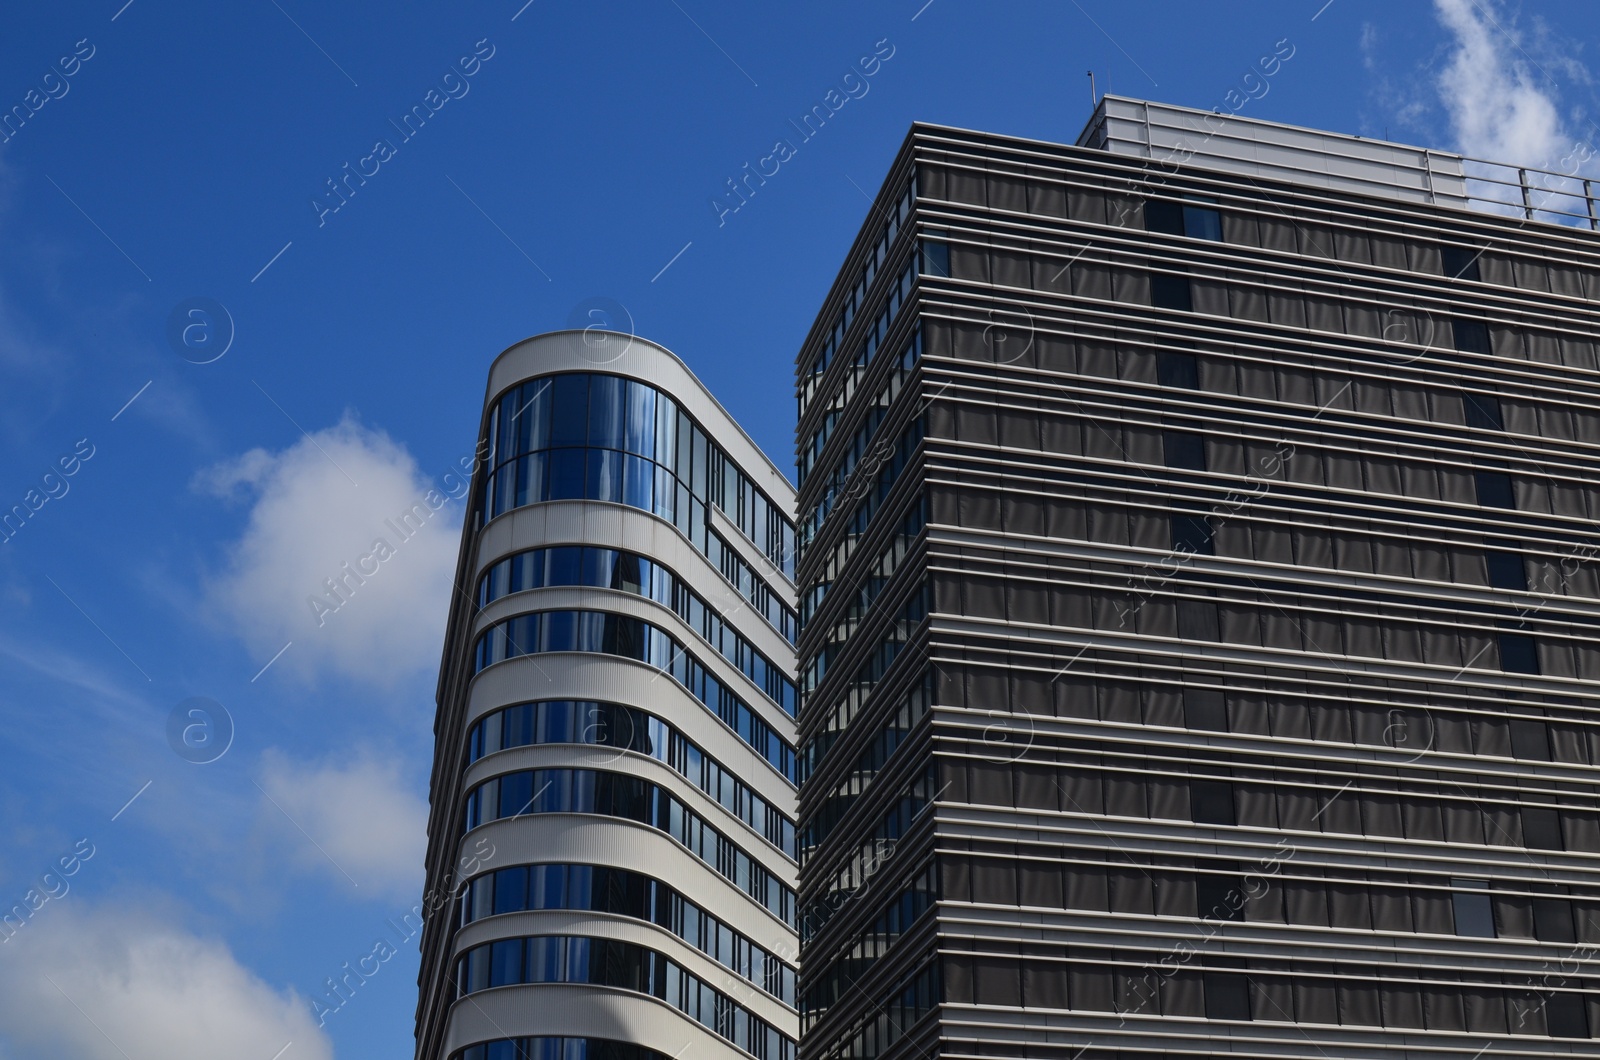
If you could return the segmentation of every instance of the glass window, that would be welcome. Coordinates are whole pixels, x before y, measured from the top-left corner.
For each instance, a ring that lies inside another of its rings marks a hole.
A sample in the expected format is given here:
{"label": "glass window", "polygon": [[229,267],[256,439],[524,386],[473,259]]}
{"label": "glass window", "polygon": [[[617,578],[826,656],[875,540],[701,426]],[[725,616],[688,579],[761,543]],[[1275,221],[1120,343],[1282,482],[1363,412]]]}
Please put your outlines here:
{"label": "glass window", "polygon": [[1545,996],[1544,1001],[1548,1033],[1553,1037],[1572,1038],[1588,1038],[1590,1034],[1583,995],[1579,993],[1557,993]]}
{"label": "glass window", "polygon": [[1173,550],[1190,552],[1202,555],[1214,555],[1213,529],[1209,518],[1204,516],[1181,514],[1176,514],[1171,517],[1171,534]]}
{"label": "glass window", "polygon": [[489,986],[495,987],[523,982],[524,954],[523,947],[524,939],[517,938],[495,941],[491,946]]}
{"label": "glass window", "polygon": [[1199,389],[1197,358],[1195,354],[1187,352],[1170,350],[1158,350],[1157,357],[1158,380],[1161,386],[1176,388]]}
{"label": "glass window", "polygon": [[1511,476],[1506,471],[1480,467],[1474,473],[1476,497],[1478,504],[1482,506],[1512,509],[1516,507],[1515,495]]}
{"label": "glass window", "polygon": [[1564,846],[1559,815],[1556,810],[1542,807],[1523,807],[1521,813],[1524,836],[1524,845],[1532,849],[1563,850]]}
{"label": "glass window", "polygon": [[1502,411],[1499,399],[1493,395],[1468,391],[1463,393],[1465,413],[1467,425],[1477,429],[1499,431],[1504,431]]}
{"label": "glass window", "polygon": [[949,252],[948,245],[943,242],[924,239],[921,243],[922,273],[939,277],[950,277]]}
{"label": "glass window", "polygon": [[1551,757],[1546,723],[1534,719],[1514,718],[1510,720],[1511,743],[1514,757],[1525,760],[1548,761]]}
{"label": "glass window", "polygon": [[1151,273],[1151,305],[1158,308],[1188,312],[1192,310],[1192,297],[1189,277],[1185,274]]}
{"label": "glass window", "polygon": [[1234,825],[1235,819],[1233,785],[1227,781],[1204,780],[1191,780],[1191,801],[1192,819],[1198,824]]}
{"label": "glass window", "polygon": [[1535,898],[1533,904],[1535,938],[1545,942],[1571,943],[1576,942],[1571,901],[1559,898]]}
{"label": "glass window", "polygon": [[1487,325],[1482,321],[1454,318],[1451,322],[1456,349],[1463,352],[1486,355],[1492,353]]}
{"label": "glass window", "polygon": [[1183,209],[1178,201],[1152,198],[1145,201],[1144,208],[1145,228],[1149,231],[1172,235],[1185,235]]}
{"label": "glass window", "polygon": [[586,495],[589,499],[619,503],[624,499],[623,474],[623,453],[609,449],[590,449],[587,455],[588,488]]}
{"label": "glass window", "polygon": [[627,413],[624,425],[625,434],[622,448],[633,454],[646,458],[654,456],[655,444],[656,393],[653,387],[629,379],[625,384],[625,397]]}
{"label": "glass window", "polygon": [[1527,591],[1528,587],[1524,559],[1520,553],[1501,551],[1490,551],[1485,554],[1489,584],[1496,588],[1518,591]]}
{"label": "glass window", "polygon": [[607,449],[624,449],[627,439],[624,423],[625,404],[624,399],[624,380],[616,376],[596,374],[590,377],[589,394],[589,411],[587,445]]}
{"label": "glass window", "polygon": [[1164,462],[1168,467],[1201,471],[1207,471],[1206,449],[1204,436],[1193,432],[1174,430],[1163,430],[1163,444]]}
{"label": "glass window", "polygon": [[527,884],[527,872],[526,866],[499,870],[494,875],[494,900],[493,911],[497,914],[517,911],[526,908]]}
{"label": "glass window", "polygon": [[551,382],[551,447],[582,446],[587,442],[588,395],[590,376],[581,372],[556,376]]}
{"label": "glass window", "polygon": [[1205,1011],[1207,1019],[1246,1021],[1252,1018],[1247,977],[1241,974],[1218,972],[1203,972]]}
{"label": "glass window", "polygon": [[533,773],[524,771],[504,775],[500,779],[499,803],[497,815],[500,819],[528,812],[533,798]]}
{"label": "glass window", "polygon": [[1540,674],[1540,669],[1536,641],[1528,634],[1501,632],[1498,636],[1501,669],[1510,673]]}
{"label": "glass window", "polygon": [[585,449],[553,449],[548,455],[548,489],[547,496],[549,500],[583,499],[585,492]]}
{"label": "glass window", "polygon": [[1479,262],[1482,251],[1474,248],[1446,245],[1441,247],[1441,251],[1444,274],[1450,278],[1480,281]]}
{"label": "glass window", "polygon": [[1218,241],[1222,240],[1222,228],[1219,211],[1213,208],[1187,204],[1183,205],[1183,220],[1184,234],[1192,238]]}
{"label": "glass window", "polygon": [[1218,731],[1229,731],[1224,695],[1219,690],[1187,688],[1183,692],[1183,703],[1185,715],[1185,727],[1192,729]]}
{"label": "glass window", "polygon": [[1492,938],[1497,935],[1487,880],[1457,878],[1452,880],[1452,886],[1458,889],[1452,893],[1455,933],[1462,936]]}

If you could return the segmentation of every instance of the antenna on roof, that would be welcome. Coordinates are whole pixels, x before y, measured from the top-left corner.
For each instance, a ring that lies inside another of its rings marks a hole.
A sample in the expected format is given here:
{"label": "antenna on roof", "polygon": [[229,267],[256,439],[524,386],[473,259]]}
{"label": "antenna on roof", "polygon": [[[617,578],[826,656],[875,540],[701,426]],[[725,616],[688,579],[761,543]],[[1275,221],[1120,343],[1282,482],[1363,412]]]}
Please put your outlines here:
{"label": "antenna on roof", "polygon": [[1091,110],[1098,106],[1099,99],[1096,89],[1094,70],[1088,70],[1087,75],[1090,81],[1091,93]]}

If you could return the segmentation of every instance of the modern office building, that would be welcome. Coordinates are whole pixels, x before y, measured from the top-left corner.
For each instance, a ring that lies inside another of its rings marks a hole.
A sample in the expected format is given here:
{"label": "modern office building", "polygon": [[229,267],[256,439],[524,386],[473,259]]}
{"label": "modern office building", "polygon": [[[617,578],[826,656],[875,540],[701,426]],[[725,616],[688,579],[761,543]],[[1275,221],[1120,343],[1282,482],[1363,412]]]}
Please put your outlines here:
{"label": "modern office building", "polygon": [[485,460],[474,477],[439,683],[417,1036],[419,1060],[665,1060],[669,1057],[795,1059],[796,797],[792,487],[676,357],[657,345],[624,335],[587,331],[546,334],[510,347],[492,364],[481,430]]}
{"label": "modern office building", "polygon": [[1074,147],[922,125],[912,128],[798,358],[801,1026],[803,1060],[921,1057],[1155,1060],[1596,1055],[1600,1033],[1600,565],[1600,238],[1587,182],[1472,162],[1456,155],[1109,97]]}

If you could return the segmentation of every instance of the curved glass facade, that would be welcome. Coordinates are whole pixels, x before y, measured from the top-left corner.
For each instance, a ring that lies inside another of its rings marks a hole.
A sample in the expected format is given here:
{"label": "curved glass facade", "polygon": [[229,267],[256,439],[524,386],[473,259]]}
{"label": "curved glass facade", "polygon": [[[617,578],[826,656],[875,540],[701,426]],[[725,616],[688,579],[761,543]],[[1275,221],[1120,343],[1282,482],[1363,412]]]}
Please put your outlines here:
{"label": "curved glass facade", "polygon": [[582,864],[532,864],[504,868],[474,878],[462,894],[459,921],[460,927],[495,914],[537,910],[570,910],[606,913],[642,920],[667,929],[737,975],[789,1005],[795,1005],[795,969],[669,886],[649,875],[611,867]]}
{"label": "curved glass facade", "polygon": [[532,379],[505,392],[495,405],[490,424],[496,464],[486,481],[481,514],[489,519],[515,507],[546,500],[583,499],[621,502],[670,520],[706,552],[707,504],[718,506],[785,576],[793,577],[794,528],[783,512],[742,472],[672,398],[646,383],[610,374],[575,372]]}
{"label": "curved glass facade", "polygon": [[668,673],[734,730],[792,783],[795,778],[795,749],[779,737],[749,706],[715,677],[671,635],[640,619],[606,612],[565,610],[527,613],[495,624],[481,635],[474,649],[474,673],[510,658],[549,652],[587,652],[611,655],[642,662]]}
{"label": "curved glass facade", "polygon": [[588,701],[548,700],[515,705],[490,713],[475,723],[468,737],[468,765],[495,751],[521,746],[563,743],[613,747],[650,756],[671,766],[793,859],[797,857],[795,822],[783,815],[733,773],[666,722],[645,711],[617,704]]}
{"label": "curved glass facade", "polygon": [[511,772],[488,780],[471,789],[464,803],[464,831],[495,820],[524,815],[554,813],[594,814],[639,822],[668,834],[784,922],[792,925],[795,905],[793,892],[749,854],[664,788],[638,777],[591,769],[542,769]]}
{"label": "curved glass facade", "polygon": [[460,997],[494,987],[522,984],[573,983],[633,991],[663,1000],[717,1034],[762,1060],[792,1060],[795,1054],[795,1042],[663,954],[635,944],[614,940],[577,936],[534,936],[498,940],[469,950],[458,960],[455,980]]}
{"label": "curved glass facade", "polygon": [[480,609],[509,594],[546,587],[581,586],[610,589],[639,595],[670,608],[728,661],[748,677],[792,717],[796,710],[796,685],[746,639],[723,620],[722,616],[670,569],[639,554],[605,547],[571,545],[531,549],[508,557],[491,566],[480,579],[477,596]]}
{"label": "curved glass facade", "polygon": [[672,1060],[666,1054],[643,1046],[605,1039],[564,1037],[522,1037],[474,1044],[454,1054],[451,1060]]}
{"label": "curved glass facade", "polygon": [[[473,485],[440,675],[427,860],[427,892],[447,898],[448,912],[423,921],[416,1060],[670,1060],[687,1046],[703,1060],[795,1060],[799,1019],[795,880],[798,868],[794,557],[793,490],[676,357],[641,338],[602,365],[582,332],[571,330],[528,338],[501,353],[490,370]],[[468,865],[458,851],[492,839],[503,852],[490,863]]]}

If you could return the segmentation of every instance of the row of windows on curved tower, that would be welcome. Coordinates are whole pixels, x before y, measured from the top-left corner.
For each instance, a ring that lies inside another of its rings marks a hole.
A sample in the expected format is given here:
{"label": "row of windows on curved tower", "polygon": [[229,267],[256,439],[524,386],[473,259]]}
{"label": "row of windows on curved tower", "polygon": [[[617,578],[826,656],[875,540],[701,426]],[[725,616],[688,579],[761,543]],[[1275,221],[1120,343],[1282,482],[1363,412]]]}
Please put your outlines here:
{"label": "row of windows on curved tower", "polygon": [[722,619],[722,615],[665,565],[626,550],[574,545],[525,550],[495,563],[480,579],[477,597],[480,609],[500,598],[518,592],[548,587],[575,586],[607,588],[639,595],[670,608],[735,667],[739,669],[792,717],[796,710],[796,688],[776,665]]}
{"label": "row of windows on curved tower", "polygon": [[746,1008],[661,953],[639,945],[616,940],[575,936],[532,936],[497,940],[468,950],[458,961],[455,982],[461,997],[494,987],[524,984],[586,984],[636,992],[658,998],[760,1060],[794,1060],[796,1043]]}
{"label": "row of windows on curved tower", "polygon": [[548,652],[573,652],[603,654],[643,662],[668,674],[713,712],[792,783],[796,777],[796,751],[763,719],[670,634],[638,618],[606,612],[561,610],[527,613],[493,624],[479,638],[474,649],[474,673],[512,658]]}
{"label": "row of windows on curved tower", "polygon": [[[675,523],[709,556],[716,533],[709,529],[708,504],[720,509],[785,576],[793,577],[794,528],[785,515],[668,395],[640,381],[602,373],[566,373],[530,380],[508,390],[494,406],[489,429],[495,445],[478,518],[483,521],[517,507],[546,500],[575,499],[607,500],[652,512]],[[762,601],[761,613],[770,614],[772,601]]]}
{"label": "row of windows on curved tower", "polygon": [[793,927],[795,915],[795,893],[761,863],[664,787],[636,776],[596,769],[534,769],[506,773],[479,783],[467,793],[462,818],[462,833],[491,822],[531,814],[590,814],[638,822],[670,836],[711,869],[731,881],[774,916]]}

